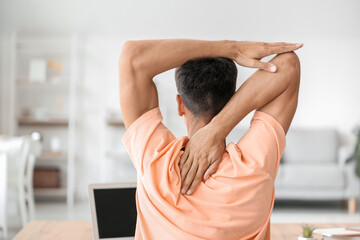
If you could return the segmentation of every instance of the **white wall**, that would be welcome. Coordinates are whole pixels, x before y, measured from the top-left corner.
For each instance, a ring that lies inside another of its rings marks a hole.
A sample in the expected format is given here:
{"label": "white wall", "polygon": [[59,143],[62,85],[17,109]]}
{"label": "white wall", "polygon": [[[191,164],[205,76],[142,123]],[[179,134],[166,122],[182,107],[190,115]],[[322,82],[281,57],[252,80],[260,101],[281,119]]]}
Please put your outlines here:
{"label": "white wall", "polygon": [[[245,40],[302,42],[306,45],[298,53],[302,66],[302,79],[298,109],[292,126],[305,127],[336,127],[345,135],[351,135],[351,130],[356,124],[360,124],[360,79],[358,71],[360,64],[360,1],[354,0],[306,1],[243,1],[233,0],[217,1],[213,0],[143,1],[129,0],[125,1],[109,0],[105,1],[95,0],[80,1],[64,0],[60,2],[44,0],[0,0],[1,32],[7,35],[14,31],[35,33],[40,32],[76,32],[83,36],[86,54],[84,78],[81,82],[83,88],[87,89],[83,107],[85,122],[82,130],[84,141],[83,145],[82,164],[83,173],[96,170],[84,170],[90,168],[86,163],[91,163],[95,166],[100,153],[96,149],[99,140],[89,141],[100,136],[94,129],[99,125],[97,110],[118,108],[117,58],[123,41],[127,39],[156,38],[173,38],[228,39]],[[171,129],[177,134],[185,134],[181,119],[176,116],[175,105],[175,87],[171,71],[158,77],[161,107],[167,110],[166,121]],[[254,71],[240,68],[240,83]],[[2,96],[7,90],[3,89]]]}
{"label": "white wall", "polygon": [[[40,0],[19,0],[9,1],[1,0],[1,22],[2,32],[8,33],[14,30],[31,32],[44,31],[54,32],[58,31],[67,32],[77,31],[81,34],[103,37],[103,44],[109,49],[108,39],[188,37],[207,39],[227,39],[273,41],[292,41],[305,43],[304,48],[298,51],[302,64],[302,82],[299,107],[294,124],[304,126],[336,126],[344,130],[349,130],[354,124],[360,120],[359,95],[356,90],[360,88],[360,80],[356,71],[360,63],[359,55],[360,29],[360,2],[355,0],[308,1],[210,1],[206,0],[194,1],[118,1],[114,0],[102,1],[77,1],[65,0],[56,4],[52,1]],[[112,43],[114,54],[118,55],[121,44]],[[98,57],[107,57],[101,50],[97,49]],[[116,81],[116,76],[107,78],[109,82]]]}

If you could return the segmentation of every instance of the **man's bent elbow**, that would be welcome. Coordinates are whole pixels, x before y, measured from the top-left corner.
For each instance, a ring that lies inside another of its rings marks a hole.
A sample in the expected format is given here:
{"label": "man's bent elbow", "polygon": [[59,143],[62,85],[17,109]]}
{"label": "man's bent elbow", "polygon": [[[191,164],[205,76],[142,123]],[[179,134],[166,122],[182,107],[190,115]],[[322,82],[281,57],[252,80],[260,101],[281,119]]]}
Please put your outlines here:
{"label": "man's bent elbow", "polygon": [[289,65],[291,65],[294,70],[296,70],[299,74],[300,72],[300,62],[298,57],[296,53],[294,52],[290,52],[282,54],[284,55]]}
{"label": "man's bent elbow", "polygon": [[294,52],[283,53],[286,63],[286,67],[290,70],[291,70],[292,74],[294,74],[294,77],[300,78],[300,62],[298,57],[296,53]]}
{"label": "man's bent elbow", "polygon": [[276,63],[274,60],[274,62],[278,67],[280,71],[286,71],[286,76],[287,74],[286,80],[290,82],[287,83],[294,85],[299,86],[300,78],[300,62],[298,57],[296,53],[292,52],[286,52],[288,53],[279,54],[276,58]]}
{"label": "man's bent elbow", "polygon": [[126,66],[128,68],[132,68],[132,70],[136,70],[141,68],[139,66],[141,63],[141,59],[139,58],[140,52],[139,44],[135,41],[129,40],[130,41],[126,41],[123,45],[121,53],[119,60],[119,67],[122,66],[122,67]]}

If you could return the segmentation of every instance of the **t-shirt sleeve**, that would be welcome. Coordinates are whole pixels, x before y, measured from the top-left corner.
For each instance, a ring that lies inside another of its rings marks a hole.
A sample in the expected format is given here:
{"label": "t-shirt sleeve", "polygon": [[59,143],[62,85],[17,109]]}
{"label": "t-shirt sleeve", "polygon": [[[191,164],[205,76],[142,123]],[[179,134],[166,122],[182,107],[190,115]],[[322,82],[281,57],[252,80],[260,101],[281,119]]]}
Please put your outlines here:
{"label": "t-shirt sleeve", "polygon": [[274,118],[270,115],[264,112],[256,111],[251,121],[250,128],[240,140],[237,145],[241,151],[242,157],[247,164],[255,167],[259,167],[264,169],[275,178],[278,168],[281,156],[285,148],[286,142],[286,138],[284,130],[280,123]]}
{"label": "t-shirt sleeve", "polygon": [[158,154],[170,143],[176,138],[170,131],[162,122],[163,117],[162,116],[159,108],[157,107],[145,113],[132,123],[125,133],[122,138],[122,142],[127,150],[132,161],[138,173],[139,174],[143,174],[144,170],[154,157]]}

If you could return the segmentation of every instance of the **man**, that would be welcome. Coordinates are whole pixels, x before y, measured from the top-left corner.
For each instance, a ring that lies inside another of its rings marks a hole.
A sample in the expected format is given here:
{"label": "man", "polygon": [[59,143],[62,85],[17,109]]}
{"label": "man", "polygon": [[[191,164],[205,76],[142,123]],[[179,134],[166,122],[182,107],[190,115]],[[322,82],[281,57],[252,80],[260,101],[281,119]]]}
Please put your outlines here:
{"label": "man", "polygon": [[[129,41],[124,44],[119,63],[121,109],[127,131],[122,139],[138,172],[137,199],[138,218],[136,232],[136,239],[269,239],[269,226],[274,198],[274,183],[280,158],[285,147],[285,136],[296,110],[299,86],[300,72],[299,60],[293,51],[300,48],[302,44],[245,42],[227,41],[206,41],[179,39],[172,40],[157,40]],[[152,80],[155,75],[176,67],[176,82],[179,93],[177,97],[179,115],[184,117],[188,136],[177,138],[161,123],[162,118],[158,105],[157,88]],[[253,117],[250,128],[238,143],[230,143],[225,149],[225,137],[251,110],[257,110]],[[260,68],[235,92],[237,71],[232,59],[242,66]],[[269,62],[261,62],[261,58],[274,54],[279,54]]]}

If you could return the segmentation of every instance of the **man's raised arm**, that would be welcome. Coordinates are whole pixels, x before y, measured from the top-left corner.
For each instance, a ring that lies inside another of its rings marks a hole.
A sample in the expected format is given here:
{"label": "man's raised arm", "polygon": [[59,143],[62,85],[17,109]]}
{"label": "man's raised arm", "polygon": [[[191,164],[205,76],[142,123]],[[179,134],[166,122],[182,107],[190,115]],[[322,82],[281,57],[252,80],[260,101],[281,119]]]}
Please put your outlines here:
{"label": "man's raised arm", "polygon": [[251,111],[255,109],[265,112],[275,118],[282,126],[285,133],[287,133],[296,110],[297,105],[300,75],[300,64],[297,55],[293,52],[280,54],[270,61],[278,66],[278,73],[270,74],[260,70],[251,76],[239,89],[234,96],[219,114],[212,119],[212,124],[218,128],[225,138],[235,126]]}
{"label": "man's raised arm", "polygon": [[[298,96],[300,76],[300,64],[298,58],[295,53],[289,52],[277,56],[269,62],[276,65],[278,69],[276,73],[270,73],[260,70],[253,74],[237,91],[227,104],[218,115],[214,117],[210,123],[198,131],[190,140],[180,161],[180,165],[182,181],[182,193],[186,193],[190,194],[194,192],[201,180],[208,177],[215,172],[221,161],[219,157],[215,158],[220,151],[218,146],[223,142],[232,129],[250,112],[255,109],[265,112],[275,118],[282,126],[286,134],[296,110]],[[206,172],[194,172],[190,169],[200,169],[197,165],[201,166],[206,165]]]}
{"label": "man's raised arm", "polygon": [[228,41],[207,41],[180,39],[172,39],[168,40],[152,40],[128,41],[124,44],[119,63],[120,93],[120,98],[121,108],[125,124],[127,128],[138,118],[146,112],[158,106],[158,97],[156,87],[153,81],[153,77],[158,74],[173,68],[180,66],[187,61],[194,58],[207,57],[217,57],[221,56],[231,58],[235,55],[234,46],[234,42]]}
{"label": "man's raised arm", "polygon": [[276,71],[276,67],[274,64],[260,61],[260,59],[268,55],[296,50],[300,46],[296,44],[280,43],[271,43],[269,44],[261,43],[229,41],[208,41],[181,39],[171,39],[167,40],[153,40],[127,41],[124,45],[119,61],[120,99],[121,108],[126,129],[138,118],[146,112],[158,106],[158,97],[156,87],[152,79],[155,75],[179,66],[191,59],[203,57],[226,57],[234,60],[239,64],[248,67],[260,68],[266,71]]}

